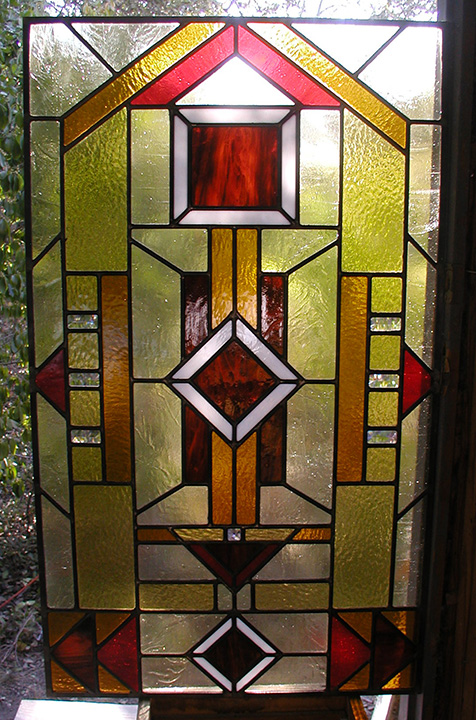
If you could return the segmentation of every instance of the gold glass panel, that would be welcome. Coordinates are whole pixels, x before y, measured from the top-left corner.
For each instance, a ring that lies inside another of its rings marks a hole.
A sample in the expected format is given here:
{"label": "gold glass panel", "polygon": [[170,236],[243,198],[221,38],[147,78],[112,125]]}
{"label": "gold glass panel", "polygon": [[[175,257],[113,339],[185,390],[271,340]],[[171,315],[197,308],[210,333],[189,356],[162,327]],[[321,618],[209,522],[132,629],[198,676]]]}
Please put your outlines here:
{"label": "gold glass panel", "polygon": [[257,436],[254,432],[244,443],[237,448],[236,457],[236,517],[238,525],[254,524],[256,515],[256,468]]}
{"label": "gold glass panel", "polygon": [[174,584],[168,583],[163,585],[155,584],[142,584],[139,589],[140,605],[141,609],[146,610],[202,611],[214,609],[214,588],[213,584]]}
{"label": "gold glass panel", "polygon": [[100,393],[97,391],[74,391],[70,393],[70,421],[72,425],[83,426],[100,426]]}
{"label": "gold glass panel", "polygon": [[398,370],[400,366],[400,350],[401,338],[398,336],[383,335],[381,336],[372,336],[370,342],[370,370]]}
{"label": "gold glass panel", "polygon": [[98,369],[99,365],[98,334],[94,333],[70,333],[68,336],[68,361],[71,368],[90,370]]}
{"label": "gold glass panel", "polygon": [[373,426],[396,426],[398,419],[398,401],[399,395],[395,392],[370,392],[368,400],[368,425]]}
{"label": "gold glass panel", "polygon": [[237,311],[255,328],[257,324],[257,231],[249,229],[239,230],[237,232]]}
{"label": "gold glass panel", "polygon": [[97,277],[89,275],[70,275],[66,277],[67,303],[68,310],[77,311],[92,311],[97,310],[98,306],[97,291]]}
{"label": "gold glass panel", "polygon": [[392,482],[395,478],[396,456],[396,452],[395,448],[367,448],[367,459],[366,480],[372,482]]}
{"label": "gold glass panel", "polygon": [[401,278],[395,277],[373,277],[371,281],[371,310],[375,313],[397,313],[401,312],[402,306],[402,282]]}
{"label": "gold glass panel", "polygon": [[212,516],[214,524],[222,524],[229,525],[232,521],[232,511],[233,457],[232,450],[229,445],[220,438],[216,433],[212,433]]}
{"label": "gold glass panel", "polygon": [[233,237],[232,230],[228,229],[214,229],[212,233],[212,295],[211,299],[212,313],[212,327],[215,327],[221,323],[233,309],[233,269],[232,265],[233,255]]}

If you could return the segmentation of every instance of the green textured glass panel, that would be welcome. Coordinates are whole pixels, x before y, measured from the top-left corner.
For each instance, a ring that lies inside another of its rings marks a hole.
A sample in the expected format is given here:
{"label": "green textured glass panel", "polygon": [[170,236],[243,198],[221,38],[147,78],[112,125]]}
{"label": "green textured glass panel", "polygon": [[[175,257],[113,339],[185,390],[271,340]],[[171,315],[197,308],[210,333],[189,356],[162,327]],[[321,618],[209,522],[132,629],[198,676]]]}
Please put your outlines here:
{"label": "green textured glass panel", "polygon": [[208,488],[200,486],[185,486],[154,505],[147,510],[141,513],[138,518],[138,525],[144,525],[155,524],[163,526],[174,525],[203,525],[208,523]]}
{"label": "green textured glass panel", "polygon": [[141,648],[142,653],[149,655],[161,655],[169,653],[185,653],[203,637],[209,633],[224,617],[223,615],[214,615],[196,614],[190,615],[182,614],[147,613],[140,616]]}
{"label": "green textured glass panel", "polygon": [[327,675],[327,658],[312,656],[295,656],[282,658],[266,672],[249,688],[247,692],[260,694],[275,693],[296,693],[321,692],[326,689]]}
{"label": "green textured glass panel", "polygon": [[68,310],[77,311],[98,310],[97,278],[94,276],[71,275],[66,277],[67,297],[67,304]]}
{"label": "green textured glass panel", "polygon": [[66,443],[67,437],[66,423],[63,417],[45,400],[38,393],[37,398],[38,444],[40,471],[40,482],[41,488],[66,510],[69,510],[69,493],[67,447]]}
{"label": "green textured glass panel", "polygon": [[336,608],[357,608],[386,606],[389,601],[391,555],[393,521],[394,488],[385,486],[341,486],[337,488],[336,505],[335,549],[334,568],[334,588],[333,603]]}
{"label": "green textured glass panel", "polygon": [[401,340],[400,336],[381,335],[376,336],[372,336],[370,342],[370,370],[398,370],[400,365],[400,346]]}
{"label": "green textured glass panel", "polygon": [[61,115],[109,78],[111,74],[107,69],[75,35],[64,25],[60,22],[53,24],[39,24],[30,26],[30,110],[32,115]]}
{"label": "green textured glass panel", "polygon": [[406,321],[405,334],[405,340],[418,356],[431,368],[433,356],[433,336],[436,290],[436,270],[415,247],[409,244],[408,248],[407,275]]}
{"label": "green textured glass panel", "polygon": [[66,268],[71,271],[126,271],[127,264],[127,114],[125,109],[114,115],[106,122],[67,152],[65,156],[65,212],[66,244]]}
{"label": "green textured glass panel", "polygon": [[340,129],[340,112],[336,110],[311,109],[301,111],[300,164],[300,220],[303,225],[316,224],[325,224],[336,225],[338,221],[339,189]]}
{"label": "green textured glass panel", "polygon": [[132,233],[133,238],[183,271],[207,271],[208,253],[207,230],[191,228],[189,229],[135,229]]}
{"label": "green textured glass panel", "polygon": [[83,426],[96,426],[100,424],[101,417],[100,408],[100,395],[99,391],[93,391],[87,390],[85,391],[76,391],[70,392],[70,421],[72,425]]}
{"label": "green textured glass panel", "polygon": [[102,480],[102,451],[100,447],[72,447],[72,474],[74,482],[96,482]]}
{"label": "green textured glass panel", "polygon": [[299,496],[294,493],[288,488],[279,486],[262,486],[261,491],[260,516],[260,522],[265,525],[316,524],[326,524],[330,522],[330,514]]}
{"label": "green textured glass panel", "polygon": [[440,197],[441,145],[441,127],[434,125],[412,125],[410,132],[410,180],[409,203],[409,233],[435,260],[437,256]]}
{"label": "green textured glass panel", "polygon": [[399,395],[395,392],[370,392],[368,399],[368,425],[373,426],[395,426],[398,421],[398,401]]}
{"label": "green textured glass panel", "polygon": [[34,259],[60,231],[61,227],[60,204],[60,128],[59,123],[51,121],[32,122],[30,130],[31,182],[31,216],[32,254]]}
{"label": "green textured glass panel", "polygon": [[295,229],[289,230],[271,229],[262,231],[261,260],[261,267],[264,272],[285,272],[291,269],[328,245],[336,241],[337,233],[333,230],[303,230]]}
{"label": "green textured glass panel", "polygon": [[98,336],[96,333],[70,333],[68,336],[68,361],[71,368],[91,370],[97,369],[99,365]]}
{"label": "green textured glass panel", "polygon": [[280,581],[293,580],[306,580],[325,579],[329,578],[330,562],[330,546],[326,544],[304,544],[297,543],[286,545],[260,570],[253,577],[257,580],[276,580]]}
{"label": "green textured glass panel", "polygon": [[133,533],[131,488],[127,487],[88,486],[75,486],[74,493],[76,551],[78,581],[79,606],[83,608],[111,609],[133,609],[135,605],[134,540]]}
{"label": "green textured glass panel", "polygon": [[414,606],[418,604],[420,597],[424,539],[426,519],[426,504],[424,498],[410,509],[397,523],[396,557],[393,602],[395,606]]}
{"label": "green textured glass panel", "polygon": [[134,388],[136,483],[137,503],[139,508],[181,483],[181,400],[164,385],[145,383],[135,383]]}
{"label": "green textured glass panel", "polygon": [[367,457],[366,480],[372,482],[392,482],[395,478],[396,450],[393,448],[368,448],[367,453]]}
{"label": "green textured glass panel", "polygon": [[401,312],[402,306],[402,279],[397,277],[374,277],[371,281],[371,308],[372,312],[383,313]]}
{"label": "green textured glass panel", "polygon": [[405,172],[404,156],[388,142],[352,113],[345,110],[344,117],[343,215],[342,240],[342,270],[349,272],[369,272],[380,273],[401,271],[403,259],[403,239]]}
{"label": "green textured glass panel", "polygon": [[431,413],[431,398],[427,398],[402,421],[399,483],[399,513],[425,490],[427,483],[429,440]]}
{"label": "green textured glass panel", "polygon": [[246,614],[246,620],[274,644],[282,653],[310,653],[327,652],[328,616],[324,613],[299,613],[279,614]]}
{"label": "green textured glass panel", "polygon": [[194,581],[213,580],[215,576],[190,552],[183,546],[178,544],[156,545],[141,544],[138,549],[138,567],[139,579],[145,581]]}
{"label": "green textured glass panel", "polygon": [[170,144],[169,111],[157,109],[151,110],[132,110],[131,117],[131,204],[132,222],[138,224],[157,223],[166,225],[169,221],[170,170],[169,166]]}
{"label": "green textured glass panel", "polygon": [[63,341],[62,296],[61,265],[61,249],[58,242],[36,265],[33,270],[33,306],[35,346],[35,362],[38,367],[58,346]]}
{"label": "green textured glass panel", "polygon": [[180,296],[180,275],[134,246],[132,252],[132,293],[133,327],[134,377],[158,378],[164,376],[180,362],[180,321],[181,317]]}
{"label": "green textured glass panel", "polygon": [[334,386],[314,385],[305,385],[287,402],[287,443],[286,482],[313,499],[330,508],[332,499],[332,487],[334,444]]}
{"label": "green textured glass panel", "polygon": [[335,373],[336,339],[337,269],[337,250],[333,248],[323,255],[311,261],[290,275],[288,290],[288,332],[289,362],[306,378],[333,378]]}
{"label": "green textured glass panel", "polygon": [[144,692],[158,693],[163,692],[168,694],[172,692],[191,693],[221,693],[222,689],[215,684],[208,676],[203,673],[186,657],[143,657],[142,662],[142,688]]}
{"label": "green textured glass panel", "polygon": [[49,608],[74,608],[74,588],[71,531],[70,521],[44,497],[41,501],[42,519],[42,534],[44,555],[47,603]]}

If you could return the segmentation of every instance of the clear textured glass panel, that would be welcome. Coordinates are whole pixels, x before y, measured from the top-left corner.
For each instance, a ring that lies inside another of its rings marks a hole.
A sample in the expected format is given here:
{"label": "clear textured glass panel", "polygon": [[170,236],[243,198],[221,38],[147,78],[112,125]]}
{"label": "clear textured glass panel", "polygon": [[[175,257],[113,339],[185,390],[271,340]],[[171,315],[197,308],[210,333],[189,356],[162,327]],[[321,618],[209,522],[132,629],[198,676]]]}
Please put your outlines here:
{"label": "clear textured glass panel", "polygon": [[390,313],[394,312],[397,313],[401,312],[402,306],[402,279],[397,277],[373,277],[371,281],[371,311],[379,313],[386,312]]}
{"label": "clear textured glass panel", "polygon": [[93,330],[98,328],[98,315],[94,314],[82,314],[80,315],[76,314],[74,315],[68,315],[67,320],[68,329],[73,330]]}
{"label": "clear textured glass panel", "polygon": [[337,487],[334,572],[334,603],[336,607],[351,608],[387,606],[389,599],[391,552],[393,520],[394,488],[384,486],[348,486]]}
{"label": "clear textured glass panel", "polygon": [[53,506],[44,496],[41,501],[42,517],[42,534],[44,555],[46,583],[47,605],[51,608],[74,608],[74,588],[71,531],[69,519]]}
{"label": "clear textured glass panel", "polygon": [[400,461],[399,490],[399,513],[426,488],[428,465],[429,437],[431,414],[431,399],[427,398],[402,421]]}
{"label": "clear textured glass panel", "polygon": [[221,693],[222,689],[215,684],[208,676],[203,673],[191,662],[187,658],[173,657],[145,657],[142,661],[142,688],[144,692],[156,693],[163,692],[167,693],[174,692],[199,693]]}
{"label": "clear textured glass panel", "polygon": [[137,503],[140,507],[160,496],[180,483],[182,471],[181,442],[181,400],[164,385],[137,382],[134,386],[134,395],[136,482]]}
{"label": "clear textured glass panel", "polygon": [[312,255],[337,240],[337,233],[333,230],[301,230],[297,229],[287,230],[278,229],[270,230],[264,229],[262,233],[261,256],[261,269],[265,272],[286,272]]}
{"label": "clear textured glass panel", "polygon": [[99,373],[69,373],[69,386],[75,387],[99,386],[100,382],[100,377]]}
{"label": "clear textured glass panel", "polygon": [[325,613],[277,614],[247,614],[245,619],[274,644],[282,653],[309,653],[326,652],[327,647],[328,617]]}
{"label": "clear textured glass panel", "polygon": [[132,247],[132,293],[134,372],[135,377],[164,377],[180,360],[180,276],[174,271],[137,248]]}
{"label": "clear textured glass panel", "polygon": [[385,430],[373,430],[367,432],[367,442],[370,444],[396,444],[398,437],[397,431]]}
{"label": "clear textured glass panel", "polygon": [[40,487],[65,509],[69,510],[68,466],[66,440],[67,436],[66,423],[63,417],[47,402],[38,394],[37,397],[38,444],[40,471]]}
{"label": "clear textured glass panel", "polygon": [[232,594],[228,588],[221,584],[219,584],[217,590],[217,605],[219,610],[228,610],[232,609],[233,605],[233,598]]}
{"label": "clear textured glass panel", "polygon": [[71,392],[69,397],[70,403],[70,421],[72,425],[85,426],[96,426],[100,424],[100,392],[86,390],[84,391],[75,391]]}
{"label": "clear textured glass panel", "polygon": [[393,389],[399,387],[399,376],[395,374],[381,373],[370,373],[369,376],[369,384],[368,382],[370,388],[380,388]]}
{"label": "clear textured glass panel", "polygon": [[398,317],[394,317],[390,316],[384,317],[371,317],[370,322],[370,330],[373,332],[384,332],[401,331],[401,319]]}
{"label": "clear textured glass panel", "polygon": [[35,357],[36,365],[40,365],[58,346],[63,340],[61,261],[61,249],[58,242],[37,264],[33,270],[34,327],[35,335]]}
{"label": "clear textured glass panel", "polygon": [[98,337],[97,333],[72,333],[68,335],[68,361],[71,368],[75,368],[89,370],[94,370],[98,368],[99,362]]}
{"label": "clear textured glass panel", "polygon": [[100,447],[79,447],[72,447],[72,477],[75,482],[96,482],[102,480],[102,451]]}
{"label": "clear textured glass panel", "polygon": [[223,615],[185,614],[171,614],[147,613],[140,616],[141,650],[144,654],[155,655],[182,653],[186,652],[213,629],[224,617]]}
{"label": "clear textured glass panel", "polygon": [[180,269],[186,271],[206,271],[208,263],[208,253],[207,230],[198,229],[135,229],[132,233],[133,238]]}
{"label": "clear textured glass panel", "polygon": [[71,431],[71,442],[77,444],[101,444],[101,430],[79,429],[75,429]]}
{"label": "clear textured glass panel", "polygon": [[59,116],[94,90],[111,76],[110,72],[66,26],[58,22],[54,24],[44,24],[32,25],[30,29],[30,110],[33,115],[48,115]]}
{"label": "clear textured glass panel", "polygon": [[358,77],[411,119],[438,119],[441,111],[441,98],[440,94],[441,72],[442,32],[440,28],[422,27],[407,27],[384,49],[380,55],[367,66]]}
{"label": "clear textured glass panel", "polygon": [[326,657],[305,656],[283,657],[266,672],[251,686],[247,689],[249,693],[295,693],[318,692],[324,691],[326,687],[326,677],[327,661]]}
{"label": "clear textured glass panel", "polygon": [[213,609],[214,605],[214,584],[188,584],[184,583],[178,584],[166,583],[168,584],[151,584],[141,585],[139,589],[140,595],[140,608],[146,610],[173,610],[174,612],[191,610],[195,612],[203,610],[204,611]]}
{"label": "clear textured glass panel", "polygon": [[169,110],[153,109],[131,111],[131,150],[132,154],[131,177],[131,210],[133,223],[142,224],[152,223],[167,224],[169,220],[169,165],[170,145]]}
{"label": "clear textured glass panel", "polygon": [[366,480],[372,482],[392,482],[395,478],[396,454],[395,448],[369,447],[367,451],[367,459]]}
{"label": "clear textured glass panel", "polygon": [[405,514],[397,523],[396,557],[393,602],[395,606],[414,606],[418,604],[420,597],[423,554],[423,542],[426,523],[426,503],[424,498]]}
{"label": "clear textured glass panel", "polygon": [[248,584],[243,587],[240,590],[237,594],[237,608],[242,611],[250,609],[251,605],[251,586]]}
{"label": "clear textured glass panel", "polygon": [[288,401],[286,479],[287,483],[326,506],[330,507],[332,498],[332,483],[334,443],[334,386],[306,385]]}
{"label": "clear textured glass panel", "polygon": [[372,336],[370,343],[370,370],[398,370],[400,366],[400,350],[401,338],[397,336],[381,335],[383,336]]}
{"label": "clear textured glass panel", "polygon": [[214,575],[182,545],[139,545],[138,558],[139,580],[150,581],[208,580],[214,579]]}
{"label": "clear textured glass panel", "polygon": [[290,490],[284,487],[276,486],[261,488],[261,511],[260,520],[263,525],[310,524],[318,524],[322,523],[326,524],[330,522],[330,514],[298,496]]}
{"label": "clear textured glass panel", "polygon": [[287,544],[253,577],[258,580],[303,580],[324,579],[328,578],[330,569],[330,546],[326,544],[311,544]]}
{"label": "clear textured glass panel", "polygon": [[310,262],[290,275],[288,293],[289,303],[288,314],[289,320],[288,327],[289,363],[307,378],[333,378],[335,374],[336,332],[337,249],[331,249],[330,251]]}
{"label": "clear textured glass panel", "polygon": [[418,243],[436,260],[438,244],[438,232],[440,197],[441,141],[441,127],[434,125],[412,125],[410,131],[410,180],[409,203],[409,232]]}
{"label": "clear textured glass panel", "polygon": [[277,225],[290,225],[289,221],[280,211],[254,210],[191,210],[180,222],[180,224],[189,225],[266,225],[270,226]]}
{"label": "clear textured glass panel", "polygon": [[436,289],[436,270],[414,246],[409,243],[408,250],[407,291],[405,340],[418,356],[431,367],[433,358],[433,336]]}
{"label": "clear textured glass panel", "polygon": [[345,272],[401,272],[403,259],[403,241],[405,166],[404,156],[388,142],[352,113],[345,110],[344,117],[343,213],[342,244],[342,267]]}
{"label": "clear textured glass panel", "polygon": [[208,488],[199,486],[195,487],[188,486],[180,489],[140,514],[138,518],[138,525],[145,525],[152,524],[163,525],[170,525],[191,524],[204,525],[208,523]]}
{"label": "clear textured glass panel", "polygon": [[69,275],[66,280],[67,294],[67,306],[69,311],[78,311],[97,310],[98,306],[97,293],[97,279],[95,276]]}
{"label": "clear textured glass panel", "polygon": [[398,403],[399,395],[395,392],[370,392],[368,399],[368,425],[373,426],[395,426],[398,421]]}
{"label": "clear textured glass panel", "polygon": [[60,220],[60,134],[59,123],[55,122],[31,122],[30,136],[31,176],[32,251],[33,259],[54,238],[61,229]]}
{"label": "clear textured glass panel", "polygon": [[257,583],[255,586],[255,602],[257,610],[311,610],[324,609],[328,607],[329,599],[329,585],[326,583]]}
{"label": "clear textured glass panel", "polygon": [[246,124],[259,123],[263,124],[267,123],[274,124],[279,122],[289,114],[290,110],[243,108],[236,109],[224,108],[211,109],[205,108],[198,109],[182,109],[181,114],[193,123],[216,124]]}
{"label": "clear textured glass panel", "polygon": [[66,270],[79,271],[126,271],[127,264],[127,114],[125,109],[116,114],[65,154],[65,223],[67,240],[66,247]]}
{"label": "clear textured glass panel", "polygon": [[339,186],[340,130],[340,112],[336,110],[311,109],[301,111],[300,168],[300,217],[301,223],[306,225],[317,224],[325,224],[336,225],[338,220]]}

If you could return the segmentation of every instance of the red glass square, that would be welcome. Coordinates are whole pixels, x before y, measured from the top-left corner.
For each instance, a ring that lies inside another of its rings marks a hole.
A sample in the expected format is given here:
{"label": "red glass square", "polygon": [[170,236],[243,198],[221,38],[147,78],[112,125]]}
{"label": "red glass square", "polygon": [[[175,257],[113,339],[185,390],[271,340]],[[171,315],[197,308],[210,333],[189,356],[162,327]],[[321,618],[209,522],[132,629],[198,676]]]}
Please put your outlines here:
{"label": "red glass square", "polygon": [[191,155],[192,206],[200,208],[278,208],[278,128],[272,125],[267,126],[219,125],[200,125],[192,128]]}

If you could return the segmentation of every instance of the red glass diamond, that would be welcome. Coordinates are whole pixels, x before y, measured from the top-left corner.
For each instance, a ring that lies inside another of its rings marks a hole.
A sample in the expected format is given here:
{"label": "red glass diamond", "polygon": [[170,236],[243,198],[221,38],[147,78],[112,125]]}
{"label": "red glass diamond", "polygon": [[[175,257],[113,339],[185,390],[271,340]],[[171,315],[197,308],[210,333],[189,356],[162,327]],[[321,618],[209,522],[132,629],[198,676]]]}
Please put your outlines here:
{"label": "red glass diamond", "polygon": [[225,634],[204,653],[205,658],[226,677],[235,682],[241,678],[259,662],[264,657],[265,653],[240,631],[233,627],[230,631]]}

